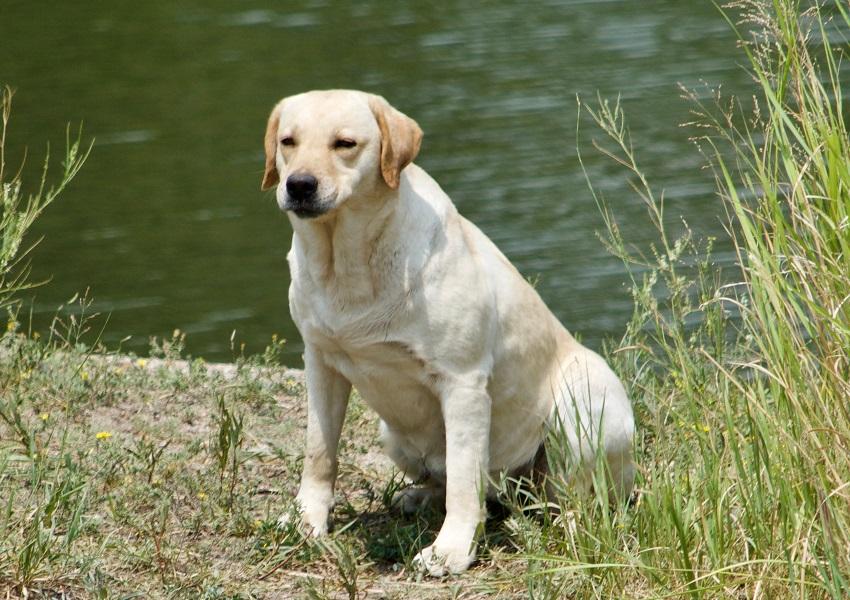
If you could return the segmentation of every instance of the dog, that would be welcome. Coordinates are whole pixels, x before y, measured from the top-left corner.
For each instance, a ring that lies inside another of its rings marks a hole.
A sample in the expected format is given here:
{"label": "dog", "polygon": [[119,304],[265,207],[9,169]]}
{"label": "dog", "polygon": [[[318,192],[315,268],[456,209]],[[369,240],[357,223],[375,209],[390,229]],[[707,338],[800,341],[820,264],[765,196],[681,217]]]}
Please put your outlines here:
{"label": "dog", "polygon": [[315,536],[327,534],[333,505],[338,443],[352,384],[380,418],[380,436],[387,454],[416,485],[404,489],[394,501],[408,513],[430,502],[445,502],[445,519],[434,543],[418,552],[413,563],[434,577],[466,570],[475,559],[476,533],[485,518],[485,500],[500,474],[527,474],[537,460],[547,432],[557,425],[567,438],[566,462],[574,466],[575,481],[594,469],[598,455],[604,457],[611,486],[620,497],[629,496],[635,475],[631,454],[634,425],[632,406],[621,382],[601,357],[577,342],[551,313],[534,290],[484,233],[462,216],[438,184],[414,163],[424,135],[417,123],[377,95],[351,90],[312,91],[282,99],[272,110],[265,133],[265,168],[261,189],[276,187],[276,201],[292,223],[293,238],[288,260],[291,276],[289,303],[292,317],[303,339],[307,389],[307,429],[302,478],[296,499],[304,526]]}

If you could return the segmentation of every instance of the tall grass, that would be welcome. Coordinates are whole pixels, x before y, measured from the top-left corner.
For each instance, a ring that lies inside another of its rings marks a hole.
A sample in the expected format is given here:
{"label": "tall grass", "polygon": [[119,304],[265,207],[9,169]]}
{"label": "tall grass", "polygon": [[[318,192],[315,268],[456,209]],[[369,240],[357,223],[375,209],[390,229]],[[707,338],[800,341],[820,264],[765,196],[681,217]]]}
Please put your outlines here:
{"label": "tall grass", "polygon": [[16,293],[31,286],[28,280],[29,270],[25,260],[33,245],[23,246],[26,234],[36,220],[67,186],[85,162],[91,147],[81,149],[79,136],[73,141],[69,129],[66,135],[66,147],[61,174],[57,183],[48,187],[47,181],[48,165],[50,156],[49,147],[43,163],[40,181],[36,190],[28,194],[23,191],[21,173],[23,162],[11,174],[6,155],[8,127],[11,113],[13,90],[4,86],[0,103],[0,113],[2,120],[0,127],[0,307],[10,304]]}
{"label": "tall grass", "polygon": [[[29,378],[32,368],[8,369],[24,361],[11,350],[6,337],[0,336],[0,403],[0,422],[7,430],[0,430],[0,486],[9,493],[2,501],[0,517],[0,589],[7,580],[15,581],[26,597],[28,586],[47,570],[47,565],[58,556],[69,553],[81,530],[81,516],[87,501],[88,485],[73,454],[65,449],[63,439],[57,460],[48,463],[44,458],[42,433],[33,423],[25,397],[20,388],[11,383],[8,371],[16,372],[18,378]],[[75,176],[91,150],[81,148],[79,138],[72,140],[68,131],[61,174],[56,185],[47,186],[49,148],[42,167],[40,180],[34,192],[24,193],[22,178],[23,160],[12,171],[6,155],[13,91],[4,86],[0,103],[0,255],[0,308],[8,308],[11,312],[5,334],[13,335],[17,326],[15,315],[16,293],[31,287],[27,257],[37,242],[26,245],[26,236],[33,224]],[[8,486],[8,480],[18,474],[25,483],[21,487]],[[17,519],[24,512],[25,518]]]}
{"label": "tall grass", "polygon": [[716,174],[718,197],[729,218],[730,241],[739,260],[721,279],[710,259],[711,243],[695,240],[689,231],[675,239],[667,232],[663,195],[655,195],[639,167],[619,104],[602,101],[594,108],[581,105],[608,137],[597,146],[627,169],[659,235],[651,252],[638,253],[622,238],[605,198],[597,197],[607,224],[606,244],[628,265],[636,311],[613,361],[631,385],[639,418],[638,459],[641,471],[633,507],[611,513],[602,499],[565,498],[560,516],[541,524],[517,512],[512,523],[524,540],[529,594],[535,597],[606,597],[777,598],[850,598],[850,145],[843,107],[840,58],[847,45],[833,46],[842,31],[850,30],[847,7],[839,4],[819,8],[791,0],[747,0],[724,7],[733,27],[737,27],[757,90],[754,107],[745,111],[738,103],[704,106],[693,93],[702,145]]}

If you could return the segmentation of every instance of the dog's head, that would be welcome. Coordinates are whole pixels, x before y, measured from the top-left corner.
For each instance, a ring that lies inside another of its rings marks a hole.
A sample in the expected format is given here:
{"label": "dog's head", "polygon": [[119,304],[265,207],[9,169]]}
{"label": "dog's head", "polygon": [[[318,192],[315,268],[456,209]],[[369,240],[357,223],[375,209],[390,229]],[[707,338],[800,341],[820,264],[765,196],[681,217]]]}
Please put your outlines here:
{"label": "dog's head", "polygon": [[383,97],[362,92],[343,90],[309,92],[285,98],[276,105],[269,118],[265,136],[265,170],[261,187],[263,191],[277,185],[277,201],[281,210],[291,211],[300,218],[314,218],[329,213],[352,198],[373,198],[384,196],[389,189],[397,189],[400,182],[400,173],[417,155],[423,134],[416,122],[391,106]]}

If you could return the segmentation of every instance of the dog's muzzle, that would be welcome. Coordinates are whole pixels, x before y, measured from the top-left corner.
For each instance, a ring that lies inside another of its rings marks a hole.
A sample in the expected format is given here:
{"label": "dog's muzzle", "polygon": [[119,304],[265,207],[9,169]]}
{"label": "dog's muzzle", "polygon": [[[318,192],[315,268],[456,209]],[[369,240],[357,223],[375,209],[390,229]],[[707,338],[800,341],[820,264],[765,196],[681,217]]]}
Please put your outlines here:
{"label": "dog's muzzle", "polygon": [[286,181],[286,198],[283,208],[293,212],[300,218],[312,218],[323,214],[326,210],[317,199],[318,181],[313,175],[303,173],[290,175]]}

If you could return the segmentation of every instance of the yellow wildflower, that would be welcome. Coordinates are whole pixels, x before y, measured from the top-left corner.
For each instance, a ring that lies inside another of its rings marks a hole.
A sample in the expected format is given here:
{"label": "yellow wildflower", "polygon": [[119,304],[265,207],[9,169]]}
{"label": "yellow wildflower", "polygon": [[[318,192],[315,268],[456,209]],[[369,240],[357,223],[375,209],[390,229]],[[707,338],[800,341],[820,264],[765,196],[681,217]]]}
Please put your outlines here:
{"label": "yellow wildflower", "polygon": [[80,373],[80,377],[83,382],[85,382],[89,381],[89,373],[86,371],[81,371]]}
{"label": "yellow wildflower", "polygon": [[39,415],[39,416],[42,421],[47,421],[49,418],[49,413],[45,412],[44,412]]}
{"label": "yellow wildflower", "polygon": [[201,501],[202,501],[206,500],[207,496],[208,495],[204,492],[201,491],[197,493],[197,498]]}
{"label": "yellow wildflower", "polygon": [[147,364],[148,363],[147,359],[139,358],[141,359],[137,359],[135,364],[140,368],[144,368]]}
{"label": "yellow wildflower", "polygon": [[8,320],[6,328],[7,332],[11,332],[15,331],[18,325],[17,321],[12,320]]}
{"label": "yellow wildflower", "polygon": [[99,431],[101,432],[97,432],[95,436],[97,440],[104,440],[108,439],[112,437],[112,433],[111,433],[107,431]]}

